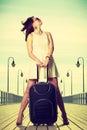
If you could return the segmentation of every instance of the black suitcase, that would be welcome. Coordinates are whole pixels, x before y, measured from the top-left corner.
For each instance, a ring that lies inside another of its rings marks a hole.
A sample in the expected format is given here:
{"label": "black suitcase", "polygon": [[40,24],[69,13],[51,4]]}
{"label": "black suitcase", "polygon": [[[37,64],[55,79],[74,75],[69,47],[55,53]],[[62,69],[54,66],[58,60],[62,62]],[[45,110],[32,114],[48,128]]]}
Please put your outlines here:
{"label": "black suitcase", "polygon": [[[30,88],[29,98],[29,102],[30,118],[31,122],[35,124],[36,125],[44,124],[51,125],[55,122],[57,121],[57,108],[56,93],[55,86],[53,84],[46,82],[39,82],[37,83]],[[48,75],[48,71],[47,74]],[[48,76],[46,77],[48,78]]]}

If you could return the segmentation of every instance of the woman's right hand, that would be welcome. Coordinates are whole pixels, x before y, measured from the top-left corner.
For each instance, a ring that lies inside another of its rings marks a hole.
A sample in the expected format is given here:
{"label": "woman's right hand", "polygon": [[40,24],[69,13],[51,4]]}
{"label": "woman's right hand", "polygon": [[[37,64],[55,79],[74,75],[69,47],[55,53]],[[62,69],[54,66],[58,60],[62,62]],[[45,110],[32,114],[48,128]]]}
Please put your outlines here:
{"label": "woman's right hand", "polygon": [[42,63],[39,59],[36,63],[38,66],[42,67],[43,63],[43,61]]}

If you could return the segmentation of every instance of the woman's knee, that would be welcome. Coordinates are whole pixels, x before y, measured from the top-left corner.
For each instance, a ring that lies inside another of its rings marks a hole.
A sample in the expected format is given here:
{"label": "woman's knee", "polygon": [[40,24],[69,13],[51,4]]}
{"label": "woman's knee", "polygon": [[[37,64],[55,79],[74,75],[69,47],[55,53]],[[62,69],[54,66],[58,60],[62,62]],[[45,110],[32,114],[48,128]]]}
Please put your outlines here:
{"label": "woman's knee", "polygon": [[35,84],[37,80],[35,79],[29,79],[28,82],[29,87],[30,86]]}
{"label": "woman's knee", "polygon": [[52,78],[48,78],[48,82],[52,83],[55,87],[58,87],[58,81],[56,77]]}
{"label": "woman's knee", "polygon": [[27,86],[26,91],[29,92],[31,86],[32,87],[35,83],[36,85],[36,81],[38,80],[34,79],[29,79],[27,83]]}

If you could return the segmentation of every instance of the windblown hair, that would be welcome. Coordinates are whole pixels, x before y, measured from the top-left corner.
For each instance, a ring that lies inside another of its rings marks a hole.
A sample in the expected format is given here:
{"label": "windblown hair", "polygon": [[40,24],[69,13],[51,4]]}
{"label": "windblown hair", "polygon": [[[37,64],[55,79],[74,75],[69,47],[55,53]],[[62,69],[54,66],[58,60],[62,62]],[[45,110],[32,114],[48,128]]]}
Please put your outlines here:
{"label": "windblown hair", "polygon": [[32,25],[33,23],[33,16],[28,18],[27,19],[24,23],[23,21],[22,23],[24,27],[20,30],[23,31],[25,31],[25,41],[27,41],[27,38],[30,33],[34,31],[34,29]]}

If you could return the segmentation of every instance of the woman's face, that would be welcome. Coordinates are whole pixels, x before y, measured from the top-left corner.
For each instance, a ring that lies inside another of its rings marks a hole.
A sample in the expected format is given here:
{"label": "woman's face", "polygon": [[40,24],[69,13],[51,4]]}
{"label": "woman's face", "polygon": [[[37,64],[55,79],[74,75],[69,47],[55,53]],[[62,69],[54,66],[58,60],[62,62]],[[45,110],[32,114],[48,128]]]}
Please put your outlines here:
{"label": "woman's face", "polygon": [[36,28],[41,26],[42,25],[42,21],[38,18],[37,17],[33,17],[33,27]]}

